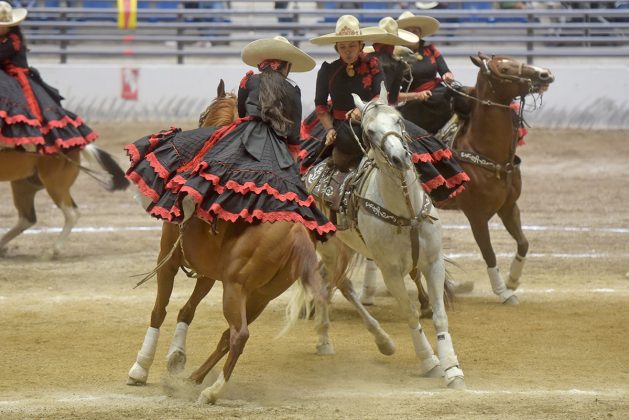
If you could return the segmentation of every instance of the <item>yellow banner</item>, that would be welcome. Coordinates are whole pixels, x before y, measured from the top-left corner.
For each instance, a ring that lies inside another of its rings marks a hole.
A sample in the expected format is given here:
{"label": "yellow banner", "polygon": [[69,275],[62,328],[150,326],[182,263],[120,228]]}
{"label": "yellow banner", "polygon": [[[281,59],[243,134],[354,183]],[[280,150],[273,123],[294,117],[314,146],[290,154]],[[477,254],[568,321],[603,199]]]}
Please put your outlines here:
{"label": "yellow banner", "polygon": [[137,25],[137,0],[117,0],[118,16],[118,29],[135,29]]}

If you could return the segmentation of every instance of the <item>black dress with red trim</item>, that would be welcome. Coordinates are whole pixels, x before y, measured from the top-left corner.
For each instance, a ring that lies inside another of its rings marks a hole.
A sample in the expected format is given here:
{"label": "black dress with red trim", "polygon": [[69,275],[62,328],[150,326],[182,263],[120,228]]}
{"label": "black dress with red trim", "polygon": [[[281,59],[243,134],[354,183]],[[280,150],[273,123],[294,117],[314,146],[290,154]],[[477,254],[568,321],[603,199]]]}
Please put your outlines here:
{"label": "black dress with red trim", "polygon": [[[335,127],[346,122],[346,114],[355,107],[352,93],[356,94],[364,101],[369,101],[379,94],[381,82],[384,81],[384,74],[380,63],[377,57],[361,53],[356,62],[349,66],[339,58],[331,63],[324,62],[317,73],[315,100],[315,110],[302,122],[301,131],[300,170],[303,174],[315,163],[328,156],[331,152],[331,148],[323,153],[326,131],[318,120],[317,113],[330,112],[333,118]],[[333,145],[345,153],[351,155],[361,152],[357,144],[353,141],[336,141]]]}
{"label": "black dress with red trim", "polygon": [[420,176],[422,187],[431,197],[434,202],[438,203],[448,200],[464,190],[466,182],[471,180],[453,155],[452,150],[441,141],[420,127],[409,121],[405,120],[405,129],[411,140],[409,145],[412,155],[412,160]]}
{"label": "black dress with red trim", "polygon": [[44,82],[36,69],[28,66],[26,53],[27,49],[19,27],[12,27],[6,35],[0,37],[0,109],[0,147],[6,147],[32,151],[44,154],[51,154],[77,148],[81,149],[97,138],[97,134],[83,122],[80,117],[61,106],[62,97],[57,90]]}
{"label": "black dress with red trim", "polygon": [[336,229],[315,205],[315,200],[304,188],[292,153],[297,154],[299,141],[299,125],[301,118],[301,96],[299,88],[286,79],[287,88],[292,94],[292,103],[286,108],[293,111],[294,127],[289,133],[279,134],[266,122],[262,120],[259,103],[260,75],[249,72],[241,83],[238,94],[239,119],[229,125],[218,128],[203,128],[186,131],[171,129],[145,137],[125,147],[131,161],[127,176],[150,201],[146,211],[156,218],[175,223],[182,222],[182,199],[189,195],[196,204],[196,216],[209,222],[219,219],[235,222],[240,220],[251,223],[283,221],[302,223],[322,241]]}
{"label": "black dress with red trim", "polygon": [[443,57],[437,48],[432,44],[425,44],[425,40],[421,40],[415,56],[417,60],[411,65],[411,80],[402,83],[402,92],[419,92],[429,90],[432,95],[427,101],[413,100],[399,107],[399,111],[403,116],[431,133],[435,133],[452,117],[452,111],[450,103],[451,93],[449,89],[441,84],[442,80],[440,76],[450,71]]}

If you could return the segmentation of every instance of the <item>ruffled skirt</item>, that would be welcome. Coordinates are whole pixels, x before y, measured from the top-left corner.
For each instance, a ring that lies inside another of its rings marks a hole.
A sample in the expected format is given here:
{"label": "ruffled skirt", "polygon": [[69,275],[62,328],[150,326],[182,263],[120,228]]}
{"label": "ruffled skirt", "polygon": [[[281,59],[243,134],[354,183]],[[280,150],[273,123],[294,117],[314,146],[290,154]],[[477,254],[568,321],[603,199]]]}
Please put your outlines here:
{"label": "ruffled skirt", "polygon": [[[405,121],[406,129],[411,139],[409,146],[412,153],[412,160],[420,176],[423,188],[431,197],[434,202],[441,202],[453,197],[464,189],[469,177],[461,167],[450,149],[442,142],[418,126],[409,121]],[[299,154],[300,164],[300,171],[303,175],[313,165],[329,155],[331,150],[324,151],[324,144],[325,130],[313,112],[302,122],[301,137],[301,150]]]}
{"label": "ruffled skirt", "polygon": [[[177,223],[183,220],[182,201],[185,196],[190,196],[196,204],[196,216],[210,223],[217,218],[234,222],[239,220],[251,223],[283,221],[301,223],[322,241],[336,229],[315,205],[315,200],[304,188],[295,163],[288,166],[281,164],[283,158],[277,154],[287,152],[287,146],[260,120],[241,119],[228,126],[220,128],[203,128],[187,131],[172,128],[143,138],[125,147],[131,161],[127,176],[150,201],[147,212],[153,216],[166,221]],[[254,144],[255,157],[247,144]]]}
{"label": "ruffled skirt", "polygon": [[[14,148],[20,150],[36,151],[42,154],[51,154],[77,148],[82,149],[97,138],[97,134],[88,127],[79,116],[63,108],[60,103],[61,98],[55,90],[43,82],[30,71],[25,73],[21,83],[18,79],[4,71],[0,71],[0,147]],[[27,84],[26,90],[22,84]]]}

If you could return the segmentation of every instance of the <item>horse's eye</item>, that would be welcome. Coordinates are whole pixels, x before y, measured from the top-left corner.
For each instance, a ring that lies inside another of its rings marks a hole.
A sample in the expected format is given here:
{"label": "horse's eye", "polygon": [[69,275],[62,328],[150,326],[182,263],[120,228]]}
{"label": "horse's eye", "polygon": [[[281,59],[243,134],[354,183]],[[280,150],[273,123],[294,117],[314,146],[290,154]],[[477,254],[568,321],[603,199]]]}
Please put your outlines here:
{"label": "horse's eye", "polygon": [[500,71],[502,73],[506,73],[508,72],[508,68],[501,68]]}

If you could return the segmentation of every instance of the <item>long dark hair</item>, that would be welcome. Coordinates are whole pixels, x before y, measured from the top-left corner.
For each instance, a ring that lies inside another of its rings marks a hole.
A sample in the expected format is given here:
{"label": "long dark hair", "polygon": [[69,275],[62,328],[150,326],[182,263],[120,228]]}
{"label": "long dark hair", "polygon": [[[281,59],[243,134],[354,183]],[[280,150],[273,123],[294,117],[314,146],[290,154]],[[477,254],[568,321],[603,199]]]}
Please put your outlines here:
{"label": "long dark hair", "polygon": [[294,125],[292,114],[294,107],[293,103],[293,98],[290,93],[288,85],[282,72],[290,64],[286,62],[282,62],[279,68],[273,70],[272,66],[268,66],[261,71],[259,101],[261,109],[261,116],[262,120],[268,123],[278,134],[283,135],[288,134]]}

